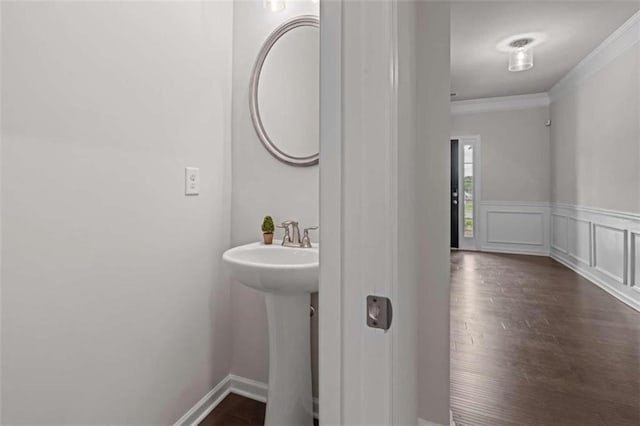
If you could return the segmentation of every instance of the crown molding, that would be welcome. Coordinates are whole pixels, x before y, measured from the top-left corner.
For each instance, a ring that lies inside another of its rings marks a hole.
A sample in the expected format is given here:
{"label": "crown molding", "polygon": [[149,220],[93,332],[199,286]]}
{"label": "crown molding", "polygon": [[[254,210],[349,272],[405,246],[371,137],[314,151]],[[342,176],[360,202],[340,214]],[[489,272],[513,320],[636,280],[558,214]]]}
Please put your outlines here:
{"label": "crown molding", "polygon": [[552,87],[548,94],[552,101],[559,98],[567,92],[592,76],[598,72],[622,54],[640,42],[640,10],[628,20],[608,37]]}
{"label": "crown molding", "polygon": [[451,102],[451,114],[456,115],[481,113],[534,108],[547,106],[551,103],[547,93],[538,93],[534,94],[477,99]]}

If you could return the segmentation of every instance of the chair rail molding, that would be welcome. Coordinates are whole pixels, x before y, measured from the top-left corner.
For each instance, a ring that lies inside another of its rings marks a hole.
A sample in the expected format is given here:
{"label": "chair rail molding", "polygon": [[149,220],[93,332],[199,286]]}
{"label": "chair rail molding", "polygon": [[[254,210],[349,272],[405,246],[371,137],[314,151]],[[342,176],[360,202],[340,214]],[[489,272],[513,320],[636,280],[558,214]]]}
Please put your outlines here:
{"label": "chair rail molding", "polygon": [[575,271],[634,309],[640,311],[640,215],[636,214],[567,204],[554,203],[550,206],[552,219],[550,256]]}

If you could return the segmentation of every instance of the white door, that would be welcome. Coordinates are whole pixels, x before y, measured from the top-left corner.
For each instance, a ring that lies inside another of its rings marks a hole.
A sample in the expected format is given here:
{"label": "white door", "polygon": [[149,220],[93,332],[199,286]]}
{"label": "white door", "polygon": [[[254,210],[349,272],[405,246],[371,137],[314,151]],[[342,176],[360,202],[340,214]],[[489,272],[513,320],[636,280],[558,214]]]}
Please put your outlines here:
{"label": "white door", "polygon": [[[417,421],[416,402],[417,387],[415,287],[417,262],[412,248],[399,257],[399,247],[416,247],[412,226],[416,209],[412,207],[413,167],[400,167],[415,144],[415,119],[412,102],[414,94],[410,46],[413,42],[411,4],[407,2],[379,1],[331,0],[321,3],[321,66],[320,243],[320,374],[319,417],[322,425],[415,425]],[[391,299],[394,317],[388,331],[367,326],[367,295]]]}

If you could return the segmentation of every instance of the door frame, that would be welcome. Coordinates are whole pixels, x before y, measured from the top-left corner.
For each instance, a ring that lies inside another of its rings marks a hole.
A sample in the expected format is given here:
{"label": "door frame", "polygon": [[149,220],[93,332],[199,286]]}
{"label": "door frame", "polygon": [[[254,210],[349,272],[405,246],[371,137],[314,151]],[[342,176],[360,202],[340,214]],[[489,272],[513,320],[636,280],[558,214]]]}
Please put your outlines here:
{"label": "door frame", "polygon": [[[400,81],[398,47],[412,44],[415,36],[413,16],[398,0],[386,2],[354,2],[347,0],[334,0],[320,3],[320,213],[319,358],[319,417],[322,425],[369,424],[373,425],[416,424],[417,364],[415,347],[417,320],[414,297],[408,297],[408,289],[416,281],[406,278],[418,264],[411,255],[398,256],[398,240],[405,237],[404,243],[413,244],[413,228],[409,226],[398,227],[399,217],[414,214],[403,201],[407,196],[399,193],[400,183],[411,179],[408,168],[399,167],[399,145],[413,148],[415,135],[401,134],[416,125],[415,117],[410,114],[398,114],[399,108],[407,108],[414,91],[414,82]],[[392,327],[387,331],[367,327],[366,322],[366,294],[391,298],[394,307]]]}
{"label": "door frame", "polygon": [[[482,190],[482,168],[481,139],[480,135],[474,134],[453,134],[450,139],[459,141],[458,149],[459,191],[462,197],[459,196],[458,211],[458,220],[459,250],[481,251],[481,233],[482,221],[480,217],[481,210],[480,207],[482,202],[481,198]],[[474,191],[473,195],[474,205],[473,209],[474,221],[474,238],[464,238],[464,154],[463,149],[465,145],[472,145],[474,149],[474,155],[473,162],[474,168],[473,172],[474,176]]]}

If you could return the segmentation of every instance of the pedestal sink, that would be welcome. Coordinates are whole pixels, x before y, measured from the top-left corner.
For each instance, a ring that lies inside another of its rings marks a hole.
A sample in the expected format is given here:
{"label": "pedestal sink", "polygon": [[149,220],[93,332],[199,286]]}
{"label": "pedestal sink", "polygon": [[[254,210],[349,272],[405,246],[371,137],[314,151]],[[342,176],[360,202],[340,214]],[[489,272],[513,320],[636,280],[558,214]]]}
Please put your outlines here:
{"label": "pedestal sink", "polygon": [[223,260],[228,266],[232,277],[243,284],[263,292],[266,300],[269,337],[269,374],[268,397],[265,421],[265,426],[311,426],[313,422],[310,355],[310,294],[318,290],[319,253],[317,247],[309,248],[294,248],[254,243],[233,248],[223,253]]}

